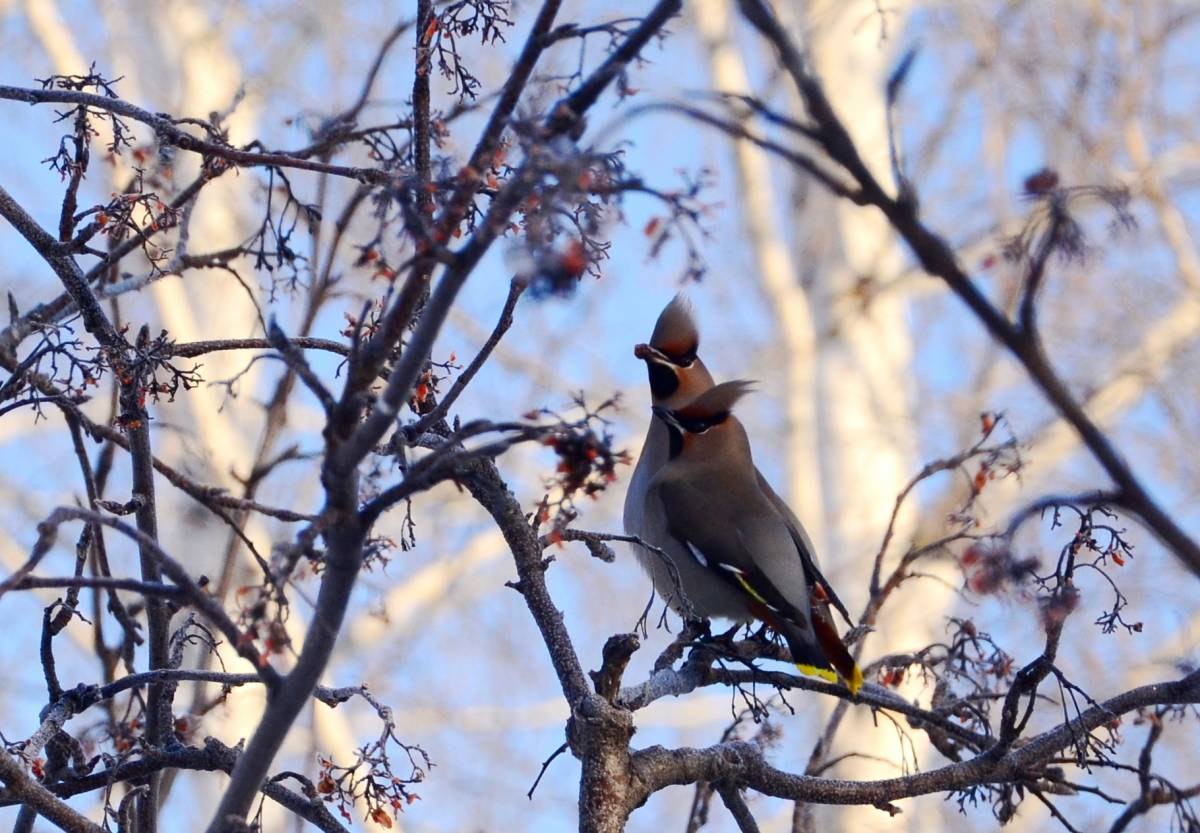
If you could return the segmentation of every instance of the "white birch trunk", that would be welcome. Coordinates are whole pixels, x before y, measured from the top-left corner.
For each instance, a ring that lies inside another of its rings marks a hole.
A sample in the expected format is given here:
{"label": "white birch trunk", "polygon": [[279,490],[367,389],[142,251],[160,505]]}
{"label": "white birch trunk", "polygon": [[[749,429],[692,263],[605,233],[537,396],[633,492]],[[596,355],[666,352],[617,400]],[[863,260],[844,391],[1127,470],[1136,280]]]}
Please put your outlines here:
{"label": "white birch trunk", "polygon": [[[912,343],[905,298],[896,292],[870,297],[871,280],[900,271],[903,255],[884,219],[834,197],[815,185],[799,184],[803,198],[792,217],[782,217],[773,200],[769,162],[759,150],[738,142],[735,151],[747,239],[778,326],[776,341],[787,354],[783,399],[787,414],[790,497],[815,532],[826,573],[857,610],[866,601],[867,578],[897,495],[918,467],[911,380]],[[889,182],[884,87],[892,59],[891,41],[881,43],[873,3],[818,2],[807,6],[804,21],[793,27],[860,151],[882,182]],[[732,92],[751,92],[746,64],[730,40],[734,17],[727,3],[711,2],[692,8],[708,53],[715,88]],[[908,589],[915,603],[899,604],[868,644],[866,660],[889,650],[926,644],[941,629],[941,610],[950,598],[930,599],[924,588]],[[837,741],[838,750],[870,750],[898,761],[902,755],[891,734],[856,716],[848,720]],[[896,829],[902,819],[892,819],[872,808],[836,808],[838,829]],[[836,777],[862,778],[895,775],[895,769],[850,760],[838,766]],[[906,547],[914,529],[914,513],[902,515],[892,555]],[[793,223],[797,251],[789,257],[783,242],[789,235],[788,223]],[[889,5],[889,32],[901,26],[900,11]],[[910,812],[903,821],[919,829],[924,813]],[[917,738],[919,759],[927,751]],[[811,729],[802,746],[810,749]]]}
{"label": "white birch trunk", "polygon": [[[897,495],[919,467],[912,385],[912,338],[909,328],[907,299],[900,293],[873,294],[873,283],[900,269],[904,255],[884,218],[835,197],[814,183],[801,181],[797,193],[803,196],[794,216],[797,256],[811,276],[810,296],[817,334],[816,391],[821,480],[825,501],[826,549],[823,562],[828,575],[856,609],[865,602],[867,581]],[[885,85],[894,60],[894,34],[902,29],[906,4],[888,4],[888,17],[882,22],[874,2],[810,2],[793,28],[835,108],[876,177],[890,187]],[[888,603],[863,656],[866,661],[885,653],[927,644],[942,631],[942,614],[950,596],[923,583],[906,587]],[[903,816],[893,819],[873,807],[815,808],[816,818],[835,819],[840,829],[869,830],[929,829],[939,810],[912,802]],[[859,710],[852,710],[835,743],[836,751],[867,751],[898,762],[913,753],[903,748],[897,736]],[[829,774],[858,780],[899,775],[896,767],[853,757]],[[916,522],[911,506],[900,518],[891,553],[893,558],[908,546]],[[919,762],[933,757],[921,736],[913,735]],[[879,38],[885,22],[890,40]]]}
{"label": "white birch trunk", "polygon": [[[815,397],[813,312],[778,223],[779,211],[769,161],[765,154],[747,143],[738,141],[733,146],[746,237],[760,281],[759,286],[775,319],[776,337],[782,348],[786,389],[782,394],[782,405],[786,412],[784,443],[787,483],[782,493],[804,524],[818,551],[824,551],[824,507],[818,467]],[[730,5],[722,1],[695,4],[692,8],[698,32],[708,53],[713,88],[721,92],[750,93],[751,85],[743,59],[729,37],[735,17]]]}

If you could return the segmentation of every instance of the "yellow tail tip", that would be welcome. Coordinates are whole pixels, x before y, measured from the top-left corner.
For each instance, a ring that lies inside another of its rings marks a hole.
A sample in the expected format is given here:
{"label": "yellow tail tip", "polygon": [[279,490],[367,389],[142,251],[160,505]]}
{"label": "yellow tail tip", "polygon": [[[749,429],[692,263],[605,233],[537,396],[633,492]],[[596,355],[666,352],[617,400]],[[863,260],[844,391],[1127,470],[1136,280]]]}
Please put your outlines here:
{"label": "yellow tail tip", "polygon": [[850,679],[845,682],[852,695],[856,695],[861,688],[864,682],[862,671],[857,665],[855,665]]}
{"label": "yellow tail tip", "polygon": [[803,663],[796,663],[795,666],[801,673],[807,676],[815,677],[835,685],[838,681],[838,677],[835,671],[829,668],[825,668]]}
{"label": "yellow tail tip", "polygon": [[[819,667],[810,664],[796,663],[795,667],[804,675],[818,678],[832,684],[837,684],[840,678],[837,672],[830,668]],[[852,695],[856,695],[864,683],[864,679],[861,669],[855,664],[850,678],[845,680],[844,683]]]}

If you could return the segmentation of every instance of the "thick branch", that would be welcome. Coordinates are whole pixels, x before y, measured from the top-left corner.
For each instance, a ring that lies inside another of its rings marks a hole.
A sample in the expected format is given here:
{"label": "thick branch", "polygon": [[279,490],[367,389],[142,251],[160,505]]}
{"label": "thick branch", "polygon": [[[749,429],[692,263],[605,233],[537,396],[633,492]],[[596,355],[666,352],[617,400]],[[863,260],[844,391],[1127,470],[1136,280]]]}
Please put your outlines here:
{"label": "thick branch", "polygon": [[758,746],[743,742],[724,743],[705,749],[665,749],[655,746],[633,754],[635,778],[644,784],[648,795],[669,785],[724,780],[776,797],[813,803],[876,805],[913,796],[966,789],[980,784],[1018,781],[1033,776],[1063,749],[1072,746],[1078,736],[1092,731],[1133,710],[1155,705],[1179,705],[1200,703],[1200,672],[1195,672],[1179,680],[1140,687],[1121,694],[1082,712],[1078,717],[1034,737],[1025,744],[994,759],[988,752],[964,762],[897,778],[859,782],[789,774],[768,764]]}
{"label": "thick branch", "polygon": [[68,833],[103,833],[103,829],[75,811],[53,793],[26,773],[23,765],[18,759],[4,751],[0,751],[0,779],[5,785],[6,791],[10,793],[22,804],[36,810],[38,814]]}
{"label": "thick branch", "polygon": [[[113,784],[145,778],[150,775],[168,770],[232,772],[238,759],[238,751],[213,738],[206,738],[204,747],[176,747],[168,751],[148,749],[138,758],[83,776],[50,783],[45,788],[38,785],[52,800],[65,807],[59,799],[107,788]],[[326,833],[347,833],[347,829],[329,812],[328,807],[316,794],[305,797],[274,782],[263,784],[262,793]],[[4,775],[3,763],[0,759],[0,779],[4,779],[9,789],[0,794],[0,807],[24,801],[24,797]],[[89,824],[83,827],[59,826],[71,832],[99,833],[101,828]],[[37,809],[50,820],[55,818],[42,810],[40,804]],[[9,759],[8,755],[0,755],[1,759]]]}
{"label": "thick branch", "polygon": [[367,531],[359,522],[356,511],[358,479],[351,474],[333,485],[323,476],[328,495],[327,512],[338,519],[326,532],[327,547],[321,584],[312,617],[296,665],[276,689],[267,710],[232,773],[230,782],[208,827],[209,833],[217,833],[240,828],[264,782],[271,763],[299,713],[310,697],[331,656],[361,564],[363,542]]}
{"label": "thick branch", "polygon": [[93,335],[102,346],[116,352],[119,357],[127,346],[124,339],[116,332],[87,283],[85,276],[73,257],[62,252],[60,243],[48,233],[0,185],[0,213],[29,243],[56,273],[74,304],[80,310],[85,328]]}
{"label": "thick branch", "polygon": [[536,532],[492,461],[480,459],[466,461],[459,469],[457,478],[490,515],[499,528],[512,553],[518,574],[517,590],[521,593],[540,632],[568,703],[573,707],[591,693],[586,677],[561,614],[550,597],[545,581],[542,548]]}
{"label": "thick branch", "polygon": [[[49,301],[35,306],[0,332],[0,359],[13,352],[23,339],[40,326],[60,321],[74,309],[74,296],[67,291]],[[144,244],[154,235],[170,228],[170,224],[147,223],[140,230],[118,243],[97,263],[83,275],[89,285],[109,272],[109,267],[123,259],[128,254]],[[169,205],[171,211],[182,210],[195,198],[206,184],[216,178],[215,174],[203,173],[176,195]],[[121,284],[109,284],[99,288],[99,297],[109,297],[117,292]],[[184,259],[185,265],[195,259],[189,257]]]}

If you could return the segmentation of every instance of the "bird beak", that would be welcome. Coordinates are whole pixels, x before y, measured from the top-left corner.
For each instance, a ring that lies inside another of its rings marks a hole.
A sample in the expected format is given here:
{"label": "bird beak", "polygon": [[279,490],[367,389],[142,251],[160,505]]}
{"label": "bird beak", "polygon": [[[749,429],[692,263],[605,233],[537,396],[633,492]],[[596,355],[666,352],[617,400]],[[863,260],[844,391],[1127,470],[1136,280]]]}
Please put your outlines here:
{"label": "bird beak", "polygon": [[674,365],[674,363],[662,352],[648,344],[644,343],[635,346],[634,351],[635,357],[646,362],[651,362],[664,365]]}

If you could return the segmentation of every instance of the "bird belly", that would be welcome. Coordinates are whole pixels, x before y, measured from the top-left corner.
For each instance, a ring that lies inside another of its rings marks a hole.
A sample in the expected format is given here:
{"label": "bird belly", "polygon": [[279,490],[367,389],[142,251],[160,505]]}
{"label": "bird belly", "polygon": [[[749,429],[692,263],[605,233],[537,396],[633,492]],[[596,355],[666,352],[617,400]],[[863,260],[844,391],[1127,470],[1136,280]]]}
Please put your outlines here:
{"label": "bird belly", "polygon": [[635,555],[643,568],[651,576],[656,593],[677,613],[685,618],[722,618],[740,622],[751,621],[754,616],[748,604],[748,597],[735,591],[728,582],[709,567],[703,565],[676,539],[667,530],[661,513],[649,511],[642,516],[642,524],[636,534],[648,543],[660,548],[662,553],[634,544]]}
{"label": "bird belly", "polygon": [[[666,429],[654,419],[649,428],[627,490],[623,510],[623,523],[626,534],[642,536],[645,521],[647,496],[650,484],[658,470],[664,465],[668,458]],[[635,549],[641,549],[636,545],[632,545]]]}
{"label": "bird belly", "polygon": [[754,618],[744,598],[731,590],[727,582],[699,562],[669,533],[661,501],[649,494],[651,483],[668,458],[667,430],[659,421],[652,421],[643,448],[630,481],[623,510],[623,525],[627,535],[636,536],[662,550],[663,555],[636,543],[629,544],[636,558],[652,579],[656,593],[679,615],[696,618],[723,618],[741,622]]}

